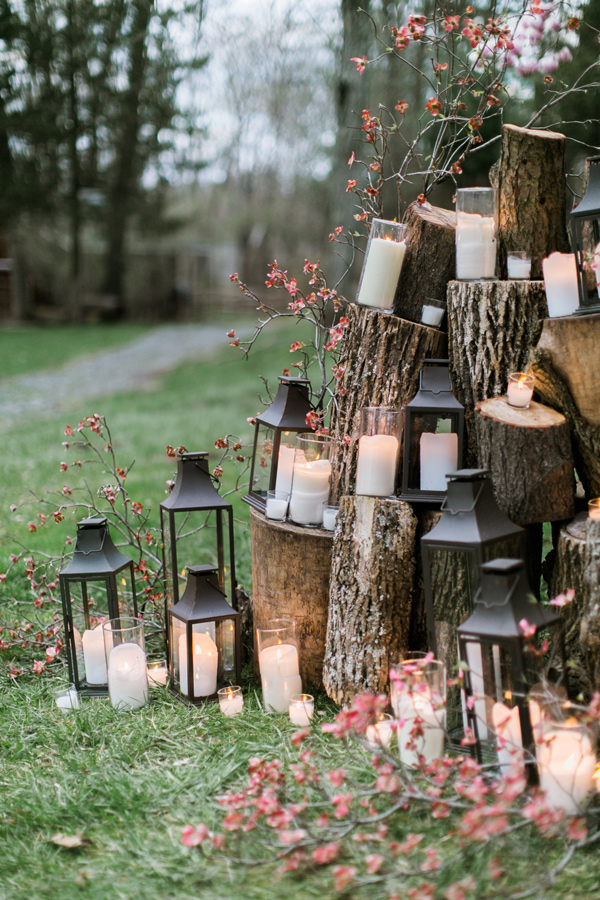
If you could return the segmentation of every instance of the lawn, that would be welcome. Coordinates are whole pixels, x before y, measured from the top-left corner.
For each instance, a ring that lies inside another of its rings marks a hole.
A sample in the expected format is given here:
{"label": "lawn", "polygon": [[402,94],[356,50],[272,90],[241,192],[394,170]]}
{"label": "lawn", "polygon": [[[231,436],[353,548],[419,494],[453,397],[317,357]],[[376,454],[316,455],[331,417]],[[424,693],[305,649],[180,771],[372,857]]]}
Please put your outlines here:
{"label": "lawn", "polygon": [[[67,678],[63,663],[54,663],[41,678],[28,674],[14,681],[7,673],[13,661],[31,664],[28,651],[0,656],[0,900],[47,900],[220,900],[227,895],[245,900],[303,900],[337,896],[329,868],[316,866],[282,876],[275,865],[252,867],[204,859],[198,850],[181,845],[181,828],[190,823],[220,823],[215,796],[237,788],[252,757],[297,761],[298,752],[290,740],[295,730],[286,716],[266,715],[250,669],[244,675],[245,707],[242,716],[225,720],[216,705],[192,708],[179,702],[164,688],[154,688],[149,706],[123,715],[113,710],[108,700],[85,700],[80,711],[65,716],[55,707],[51,690]],[[289,337],[275,332],[246,363],[225,342],[208,361],[184,365],[161,378],[149,391],[113,395],[89,408],[83,404],[54,417],[15,421],[0,437],[3,465],[0,474],[0,571],[4,571],[10,552],[21,545],[54,553],[74,527],[73,521],[47,525],[30,534],[27,522],[36,518],[37,504],[9,510],[33,492],[62,488],[64,481],[86,478],[92,489],[103,483],[100,465],[62,473],[64,427],[95,411],[107,416],[118,458],[125,466],[136,460],[128,480],[131,495],[151,508],[154,525],[166,480],[173,475],[173,462],[165,454],[166,444],[210,451],[216,462],[215,440],[230,432],[250,441],[252,429],[245,420],[259,410],[260,375],[275,377],[289,361]],[[518,832],[457,855],[447,877],[459,878],[472,871],[481,883],[465,900],[534,896],[546,900],[598,900],[600,893],[597,854],[593,847],[576,854],[553,887],[543,886],[543,872],[564,853],[564,843]],[[352,740],[341,741],[320,733],[320,723],[331,720],[337,709],[325,696],[319,696],[313,731],[317,765],[326,771],[343,767],[356,783],[367,785],[372,771],[369,752]],[[419,830],[444,852],[457,853],[454,818],[432,820],[428,801],[396,814],[390,822],[390,840]],[[236,561],[241,582],[250,587],[248,507],[236,497]],[[24,616],[31,598],[20,581],[15,591],[0,593],[3,628],[10,628],[11,616]],[[340,896],[386,900],[390,893],[365,876],[365,889],[351,888]],[[233,857],[251,858],[260,852],[253,834],[233,846]],[[43,357],[47,334],[31,329],[28,359]],[[497,854],[505,872],[494,881],[486,875],[486,865]],[[357,845],[349,839],[342,859],[352,861]],[[76,836],[78,847],[64,847],[59,835]],[[232,487],[235,470],[224,475],[224,488]],[[94,338],[92,333],[80,332],[80,347]],[[397,884],[398,896],[408,898],[407,888]],[[418,885],[422,877],[418,870],[408,886]],[[17,363],[9,361],[7,371],[15,373]],[[443,885],[434,900],[444,900]]]}

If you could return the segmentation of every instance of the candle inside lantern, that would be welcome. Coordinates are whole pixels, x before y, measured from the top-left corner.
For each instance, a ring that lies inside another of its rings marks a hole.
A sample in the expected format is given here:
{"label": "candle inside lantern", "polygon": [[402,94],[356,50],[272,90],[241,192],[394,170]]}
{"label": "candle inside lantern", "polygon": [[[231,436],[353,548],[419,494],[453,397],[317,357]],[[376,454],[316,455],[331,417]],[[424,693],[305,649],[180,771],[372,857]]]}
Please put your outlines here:
{"label": "candle inside lantern", "polygon": [[[496,735],[496,747],[500,769],[518,765],[523,766],[523,745],[518,706],[510,707],[500,702],[494,702],[491,715],[493,728]],[[541,715],[539,705],[534,701],[529,702],[529,715],[534,735],[539,729]],[[509,692],[504,696],[507,701],[511,701],[511,696]]]}
{"label": "candle inside lantern", "polygon": [[301,727],[305,727],[309,725],[314,715],[314,696],[306,694],[294,694],[290,697],[289,708],[289,715],[291,723]]}
{"label": "candle inside lantern", "polygon": [[542,261],[542,266],[549,317],[555,317],[568,316],[575,312],[579,305],[579,296],[575,258],[575,254],[566,254],[555,252]]}
{"label": "candle inside lantern", "polygon": [[590,519],[595,520],[600,520],[600,498],[595,498],[588,501],[588,514]]}
{"label": "candle inside lantern", "polygon": [[391,742],[393,733],[393,720],[391,715],[384,713],[379,715],[379,721],[367,726],[365,736],[368,744],[371,748],[375,749],[388,747]]}
{"label": "candle inside lantern", "polygon": [[323,511],[329,497],[329,485],[331,473],[331,463],[326,459],[316,459],[310,462],[302,458],[302,451],[296,450],[296,460],[294,464],[292,486],[289,509],[290,518],[296,523],[304,525],[321,525],[323,516]]}
{"label": "candle inside lantern", "polygon": [[[207,697],[213,695],[217,689],[218,649],[210,634],[193,632],[192,640],[193,697]],[[179,638],[179,645],[180,691],[184,694],[189,694],[188,677],[187,634],[182,634]]]}
{"label": "candle inside lantern", "polygon": [[113,647],[108,654],[108,664],[107,669],[109,694],[111,703],[114,708],[121,711],[126,711],[144,706],[148,700],[148,683],[145,651],[136,643],[126,642]]}
{"label": "candle inside lantern", "polygon": [[425,490],[443,492],[447,489],[447,474],[456,471],[458,464],[458,435],[454,433],[436,433],[424,432],[420,438],[420,489]]}
{"label": "candle inside lantern", "polygon": [[392,309],[399,278],[406,250],[406,240],[397,241],[386,235],[386,237],[372,237],[369,242],[357,298],[357,303],[366,306],[387,310]]}
{"label": "candle inside lantern", "polygon": [[234,716],[240,714],[243,709],[244,701],[241,686],[232,686],[219,689],[218,694],[219,704],[221,712],[226,716]]}
{"label": "candle inside lantern", "polygon": [[491,279],[495,278],[496,258],[495,220],[493,216],[483,216],[475,213],[457,212],[456,245],[456,276],[458,280],[470,280]]}
{"label": "candle inside lantern", "polygon": [[597,762],[590,738],[585,728],[579,726],[576,720],[568,720],[563,723],[553,723],[544,729],[537,754],[540,783],[540,788],[546,792],[547,801],[552,808],[562,809],[570,816],[578,813],[585,798],[595,787],[594,776],[597,766]]}
{"label": "candle inside lantern", "polygon": [[262,649],[259,655],[259,665],[264,703],[267,708],[271,707],[277,712],[288,712],[290,700],[292,695],[302,693],[302,684],[299,672],[299,661],[297,648],[293,644],[280,643]]}
{"label": "candle inside lantern", "polygon": [[289,446],[285,444],[281,444],[279,448],[275,489],[278,493],[280,491],[289,494],[291,490],[295,451],[294,447]]}
{"label": "candle inside lantern", "polygon": [[361,436],[358,443],[358,456],[356,480],[356,494],[360,495],[385,497],[393,494],[395,486],[399,442],[396,436],[385,434],[376,434]]}
{"label": "candle inside lantern", "polygon": [[529,408],[533,393],[535,380],[534,376],[526,373],[517,372],[510,374],[507,389],[507,400],[510,405],[516,408]]}
{"label": "candle inside lantern", "polygon": [[107,668],[103,630],[102,623],[92,630],[85,630],[82,639],[83,654],[86,677],[86,681],[88,685],[107,685]]}

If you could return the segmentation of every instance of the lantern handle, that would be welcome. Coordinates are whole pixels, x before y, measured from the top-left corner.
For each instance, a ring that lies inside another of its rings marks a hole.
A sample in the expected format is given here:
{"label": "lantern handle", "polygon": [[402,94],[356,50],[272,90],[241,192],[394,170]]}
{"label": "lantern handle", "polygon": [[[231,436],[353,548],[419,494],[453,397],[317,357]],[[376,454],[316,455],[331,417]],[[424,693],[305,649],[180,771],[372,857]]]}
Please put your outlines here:
{"label": "lantern handle", "polygon": [[101,535],[100,546],[91,548],[88,551],[84,550],[75,548],[74,553],[78,553],[82,555],[86,556],[92,553],[96,553],[102,550],[106,538],[108,533],[108,529],[107,528],[103,530]]}
{"label": "lantern handle", "polygon": [[500,603],[485,603],[485,601],[478,600],[482,591],[482,585],[479,586],[474,596],[473,601],[474,604],[478,602],[487,609],[494,607],[505,607],[510,604],[512,597],[520,579],[520,575],[518,573],[514,578],[513,583],[507,593],[504,601]]}
{"label": "lantern handle", "polygon": [[470,506],[463,509],[459,509],[451,510],[446,507],[447,499],[447,493],[444,498],[441,505],[440,510],[447,512],[451,515],[456,515],[460,513],[469,513],[473,511],[477,504],[484,486],[483,481],[479,487],[477,494],[473,502]]}

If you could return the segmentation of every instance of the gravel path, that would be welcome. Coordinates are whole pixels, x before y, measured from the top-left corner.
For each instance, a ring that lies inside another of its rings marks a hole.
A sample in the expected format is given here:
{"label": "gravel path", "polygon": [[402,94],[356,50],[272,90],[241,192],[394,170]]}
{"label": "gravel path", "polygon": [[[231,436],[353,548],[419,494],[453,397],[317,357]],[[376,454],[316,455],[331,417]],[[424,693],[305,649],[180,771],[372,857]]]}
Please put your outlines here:
{"label": "gravel path", "polygon": [[226,339],[224,326],[181,325],[156,328],[144,336],[128,344],[80,357],[58,369],[10,378],[0,384],[0,420],[14,421],[20,417],[36,414],[56,414],[71,403],[148,386],[152,379],[176,367],[187,359],[207,358],[218,345],[225,346]]}

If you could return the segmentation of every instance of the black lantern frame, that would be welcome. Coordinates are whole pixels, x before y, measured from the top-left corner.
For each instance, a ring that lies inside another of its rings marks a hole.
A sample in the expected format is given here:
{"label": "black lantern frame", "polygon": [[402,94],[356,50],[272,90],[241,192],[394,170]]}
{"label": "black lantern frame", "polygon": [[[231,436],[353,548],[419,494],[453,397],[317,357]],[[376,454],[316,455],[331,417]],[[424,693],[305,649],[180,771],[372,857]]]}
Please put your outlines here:
{"label": "black lantern frame", "polygon": [[[290,493],[294,453],[294,441],[296,434],[305,432],[307,427],[306,416],[313,409],[309,397],[310,383],[306,378],[290,376],[279,376],[279,385],[277,393],[271,405],[263,412],[256,416],[255,433],[251,463],[248,494],[242,499],[258,511],[265,512],[266,506],[267,490],[281,490]],[[280,467],[280,451],[284,447],[288,452],[283,475],[288,474],[290,478],[278,479],[278,471]]]}
{"label": "black lantern frame", "polygon": [[[430,489],[421,487],[423,478],[422,439],[425,435],[439,436],[456,435],[456,464],[447,466],[442,475],[442,481],[447,474],[462,467],[464,425],[464,408],[454,396],[450,376],[449,360],[426,359],[420,375],[419,389],[415,397],[405,406],[404,431],[404,443],[401,499],[411,502],[431,503],[440,504],[446,496],[446,489]],[[432,459],[437,451],[432,447]]]}
{"label": "black lantern frame", "polygon": [[[75,686],[76,690],[86,696],[108,696],[108,684],[88,681],[89,674],[86,670],[83,637],[86,631],[92,631],[92,618],[114,619],[124,614],[130,614],[137,618],[138,614],[133,561],[120,552],[113,542],[106,517],[92,517],[81,520],[78,524],[74,552],[70,561],[59,574],[65,637],[65,645],[70,680]],[[105,602],[99,603],[98,589],[104,594]],[[132,599],[127,603],[126,593],[127,585]],[[77,627],[77,624],[84,629],[83,636]],[[76,599],[76,587],[81,593]],[[77,614],[81,621],[75,622]],[[119,574],[121,583],[116,580]]]}
{"label": "black lantern frame", "polygon": [[[577,315],[595,313],[600,313],[600,299],[597,291],[595,278],[593,289],[588,289],[588,277],[589,267],[586,263],[586,257],[595,252],[595,248],[600,244],[600,156],[588,157],[589,169],[589,178],[587,188],[580,202],[571,212],[571,235],[575,258],[580,304],[575,313]],[[590,236],[593,243],[590,249],[589,244]],[[586,244],[588,244],[588,251],[586,254]]]}
{"label": "black lantern frame", "polygon": [[[233,606],[237,607],[235,572],[233,514],[232,505],[219,494],[215,484],[216,480],[208,470],[208,452],[185,452],[177,454],[177,476],[170,494],[160,505],[165,593],[165,622],[168,608],[180,599],[179,573],[191,560],[181,560],[183,554],[181,544],[209,524],[210,516],[214,517],[216,566],[219,588],[230,600]],[[203,522],[191,523],[192,513],[201,513]],[[180,533],[186,522],[190,527],[190,532]],[[196,555],[198,551],[196,547],[191,555]]]}
{"label": "black lantern frame", "polygon": [[218,569],[208,565],[187,567],[188,579],[181,599],[168,610],[167,626],[168,634],[170,686],[173,693],[195,705],[217,698],[217,691],[228,684],[239,684],[241,672],[241,646],[240,613],[229,604],[218,584]]}
{"label": "black lantern frame", "polygon": [[483,564],[481,568],[481,585],[476,595],[474,613],[457,629],[459,657],[467,667],[464,673],[465,716],[474,736],[473,754],[481,763],[485,744],[495,751],[494,741],[505,735],[494,730],[495,705],[502,704],[507,711],[517,708],[521,743],[525,756],[527,779],[530,784],[537,784],[538,776],[535,762],[535,742],[529,697],[531,690],[542,682],[546,655],[541,648],[541,642],[558,628],[550,662],[557,650],[560,657],[558,668],[566,680],[567,674],[559,615],[544,607],[534,599],[530,590],[522,560],[500,558]]}

